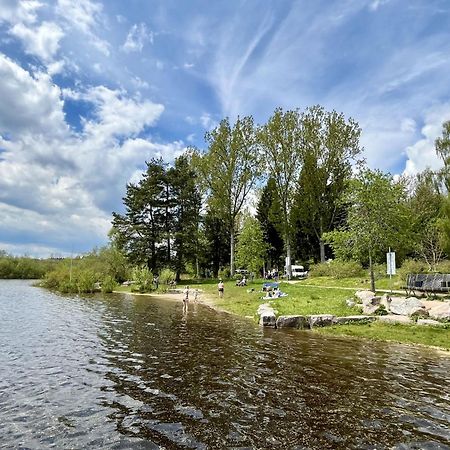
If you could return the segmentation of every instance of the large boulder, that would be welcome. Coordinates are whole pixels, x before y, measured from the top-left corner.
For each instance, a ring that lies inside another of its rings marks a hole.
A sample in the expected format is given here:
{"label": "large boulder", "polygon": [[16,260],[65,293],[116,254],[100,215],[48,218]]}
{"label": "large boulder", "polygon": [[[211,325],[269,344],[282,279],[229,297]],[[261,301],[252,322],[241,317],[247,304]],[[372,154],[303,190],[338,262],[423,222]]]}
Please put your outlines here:
{"label": "large boulder", "polygon": [[429,319],[418,319],[417,321],[417,325],[428,326],[445,326],[445,324],[441,322],[435,320]]}
{"label": "large boulder", "polygon": [[392,298],[390,306],[390,311],[392,314],[409,316],[415,314],[417,314],[419,310],[424,310],[425,307],[420,300],[415,297],[401,298]]}
{"label": "large boulder", "polygon": [[375,293],[371,291],[367,290],[362,290],[364,291],[357,291],[355,294],[355,295],[363,304],[370,303],[375,296]]}
{"label": "large boulder", "polygon": [[276,325],[277,328],[288,328],[305,329],[309,328],[309,324],[308,320],[306,316],[296,315],[289,316],[281,316],[277,318]]}
{"label": "large boulder", "polygon": [[446,301],[441,303],[443,304],[434,306],[428,311],[429,313],[430,318],[438,320],[446,321],[450,321],[450,302]]}
{"label": "large boulder", "polygon": [[314,315],[308,316],[308,319],[310,328],[317,327],[321,327],[333,325],[335,322],[336,316],[328,314],[323,314],[321,315]]}
{"label": "large boulder", "polygon": [[364,323],[371,322],[376,320],[376,317],[372,316],[364,315],[352,315],[354,316],[337,317],[334,321],[338,324],[343,324],[360,323]]}
{"label": "large boulder", "polygon": [[410,324],[414,323],[412,319],[411,319],[407,316],[391,314],[387,315],[379,316],[377,318],[379,322],[391,323]]}
{"label": "large boulder", "polygon": [[276,328],[276,317],[274,309],[268,304],[261,304],[258,308],[257,313],[260,317],[259,322],[259,324],[265,327],[271,327]]}

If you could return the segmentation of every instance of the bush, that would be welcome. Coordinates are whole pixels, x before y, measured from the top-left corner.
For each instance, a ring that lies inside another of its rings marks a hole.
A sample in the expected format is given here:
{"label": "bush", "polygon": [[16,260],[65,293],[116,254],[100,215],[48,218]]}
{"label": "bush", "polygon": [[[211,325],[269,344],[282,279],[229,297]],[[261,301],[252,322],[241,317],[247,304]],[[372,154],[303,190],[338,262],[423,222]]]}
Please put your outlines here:
{"label": "bush", "polygon": [[78,293],[90,293],[94,292],[95,284],[97,281],[97,276],[93,271],[88,269],[89,270],[80,270],[75,273],[75,277],[77,289]]}
{"label": "bush", "polygon": [[150,292],[152,287],[153,277],[152,272],[145,266],[140,267],[134,267],[132,274],[132,278],[135,283],[132,288],[132,291],[137,291],[141,293],[146,292]]}
{"label": "bush", "polygon": [[[385,264],[381,264],[375,263],[377,264],[373,264],[373,269],[375,281],[386,277],[387,275],[386,273],[387,269]],[[370,268],[367,273],[367,277],[371,278],[370,277]]]}
{"label": "bush", "polygon": [[427,267],[425,263],[414,259],[405,259],[401,267],[397,271],[399,278],[403,284],[406,284],[407,276],[408,274],[421,273],[427,273]]}
{"label": "bush", "polygon": [[231,275],[231,272],[229,266],[220,268],[219,272],[218,273],[218,277],[222,279],[229,279]]}
{"label": "bush", "polygon": [[330,264],[332,263],[319,263],[310,266],[309,275],[309,276],[313,277],[332,276],[331,273]]}
{"label": "bush", "polygon": [[436,267],[436,271],[440,273],[450,274],[450,261],[448,260],[444,260],[440,262],[439,262]]}
{"label": "bush", "polygon": [[101,285],[101,291],[104,293],[111,293],[116,288],[117,284],[115,280],[112,276],[108,275],[102,280]]}
{"label": "bush", "polygon": [[168,285],[176,279],[176,274],[173,270],[168,268],[164,268],[163,270],[162,268],[159,278],[159,283],[162,285]]}

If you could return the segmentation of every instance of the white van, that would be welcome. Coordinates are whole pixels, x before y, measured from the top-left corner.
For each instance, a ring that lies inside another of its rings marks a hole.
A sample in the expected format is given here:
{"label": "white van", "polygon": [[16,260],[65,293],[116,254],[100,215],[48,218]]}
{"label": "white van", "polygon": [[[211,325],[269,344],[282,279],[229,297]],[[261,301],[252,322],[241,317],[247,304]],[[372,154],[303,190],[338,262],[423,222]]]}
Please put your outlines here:
{"label": "white van", "polygon": [[305,271],[304,266],[300,265],[291,265],[292,277],[293,278],[303,278],[307,277],[308,273],[308,271]]}

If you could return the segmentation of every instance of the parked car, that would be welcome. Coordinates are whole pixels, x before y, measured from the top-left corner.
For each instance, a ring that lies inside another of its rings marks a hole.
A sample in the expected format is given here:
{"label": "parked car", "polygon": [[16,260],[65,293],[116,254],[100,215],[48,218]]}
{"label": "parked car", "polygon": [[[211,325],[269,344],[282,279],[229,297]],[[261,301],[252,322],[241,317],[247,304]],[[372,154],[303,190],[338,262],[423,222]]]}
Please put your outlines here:
{"label": "parked car", "polygon": [[300,265],[291,265],[292,278],[306,278],[308,274],[308,271],[305,271],[304,266]]}

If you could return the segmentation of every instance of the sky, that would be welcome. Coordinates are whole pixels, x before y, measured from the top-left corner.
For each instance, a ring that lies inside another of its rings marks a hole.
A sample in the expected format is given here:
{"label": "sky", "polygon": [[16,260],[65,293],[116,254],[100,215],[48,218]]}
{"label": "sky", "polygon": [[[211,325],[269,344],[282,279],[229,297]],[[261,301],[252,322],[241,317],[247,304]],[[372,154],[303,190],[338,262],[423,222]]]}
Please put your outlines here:
{"label": "sky", "polygon": [[441,166],[434,150],[434,139],[442,133],[442,123],[450,118],[450,0],[125,0],[0,0],[0,248],[11,254],[41,257],[76,255],[106,244],[113,211],[121,212],[127,183],[138,181],[147,161],[156,156],[171,162],[191,144],[204,149],[204,134],[222,119],[253,114],[256,123],[264,123],[279,105],[285,109],[304,108],[318,103],[358,121],[362,129],[361,142],[368,165],[393,174],[415,174],[430,166],[433,170]]}

